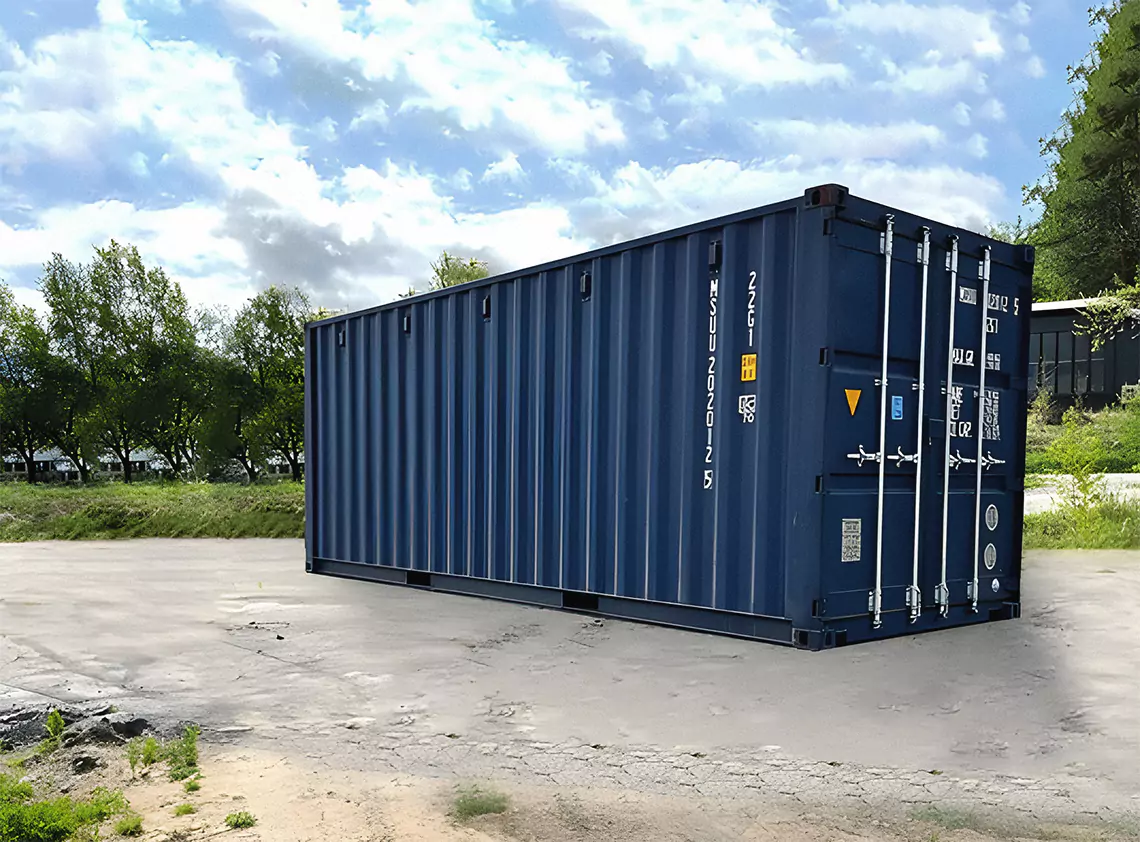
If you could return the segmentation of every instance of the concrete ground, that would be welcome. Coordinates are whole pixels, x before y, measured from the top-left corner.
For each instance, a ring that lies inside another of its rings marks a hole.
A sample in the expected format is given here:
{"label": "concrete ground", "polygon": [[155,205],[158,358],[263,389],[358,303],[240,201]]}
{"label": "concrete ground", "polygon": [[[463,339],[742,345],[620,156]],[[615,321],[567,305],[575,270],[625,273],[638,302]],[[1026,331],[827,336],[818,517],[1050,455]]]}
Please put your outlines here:
{"label": "concrete ground", "polygon": [[1025,562],[1024,619],[816,653],[482,600],[306,575],[298,541],[198,541],[0,545],[0,707],[28,701],[105,699],[144,716],[192,719],[203,723],[207,741],[299,758],[341,774],[375,772],[661,794],[684,793],[731,799],[746,793],[782,793],[808,803],[846,799],[864,804],[954,803],[1008,807],[1038,816],[1085,812],[1101,816],[1140,810],[1140,553],[1032,553]]}

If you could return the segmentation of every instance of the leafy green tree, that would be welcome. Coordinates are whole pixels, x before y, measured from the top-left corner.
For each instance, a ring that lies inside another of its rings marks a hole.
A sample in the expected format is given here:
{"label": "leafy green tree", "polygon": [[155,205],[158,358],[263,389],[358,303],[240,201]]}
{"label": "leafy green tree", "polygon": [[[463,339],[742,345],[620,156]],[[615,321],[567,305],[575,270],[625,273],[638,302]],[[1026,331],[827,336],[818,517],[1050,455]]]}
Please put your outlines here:
{"label": "leafy green tree", "polygon": [[[472,258],[462,258],[443,251],[438,260],[431,263],[432,275],[426,291],[434,291],[488,277],[490,273],[488,262]],[[400,298],[408,298],[420,292],[413,286],[403,293],[398,294]]]}
{"label": "leafy green tree", "polygon": [[432,276],[429,286],[429,290],[437,290],[485,278],[490,274],[488,262],[472,258],[463,258],[452,255],[444,251],[438,260],[431,264]]}
{"label": "leafy green tree", "polygon": [[251,421],[250,434],[259,444],[262,451],[275,453],[288,462],[294,481],[301,480],[301,458],[304,446],[304,325],[314,315],[308,299],[301,290],[272,286],[252,298],[236,317],[231,343],[233,357],[252,378],[258,409]]}
{"label": "leafy green tree", "polygon": [[52,349],[50,386],[53,415],[50,433],[51,443],[74,463],[84,483],[89,480],[93,463],[98,461],[98,448],[88,420],[99,381],[97,360],[102,352],[102,344],[94,329],[94,304],[85,266],[66,260],[56,253],[45,266],[40,279],[40,288],[50,309],[47,328]]}
{"label": "leafy green tree", "polygon": [[107,248],[97,248],[90,266],[74,265],[56,254],[46,267],[40,285],[51,311],[50,331],[59,354],[81,381],[85,402],[73,425],[77,443],[94,442],[100,449],[112,453],[122,464],[124,481],[132,481],[132,453],[145,443],[152,443],[176,468],[184,462],[186,417],[182,410],[192,397],[193,381],[184,378],[186,361],[192,361],[195,335],[186,300],[177,283],[170,280],[160,268],[147,268],[135,247],[121,245],[112,240]]}
{"label": "leafy green tree", "polygon": [[255,482],[266,455],[256,431],[254,420],[263,408],[252,377],[235,359],[228,355],[215,355],[211,359],[209,368],[213,400],[203,419],[200,460],[209,475],[235,461],[245,473],[248,482]]}
{"label": "leafy green tree", "polygon": [[271,455],[279,456],[289,464],[293,479],[299,481],[304,443],[304,327],[306,322],[322,314],[313,310],[306,295],[298,289],[273,286],[259,293],[247,302],[224,331],[215,376],[216,399],[208,423],[207,447],[214,463],[233,460],[240,464],[251,482],[256,480],[260,464]]}
{"label": "leafy green tree", "polygon": [[35,482],[35,452],[48,445],[51,414],[50,391],[47,387],[50,374],[50,356],[46,331],[32,308],[18,305],[6,284],[0,283],[0,452],[14,452],[24,461],[28,482]]}
{"label": "leafy green tree", "polygon": [[1035,296],[1038,300],[1087,297],[1109,291],[1140,298],[1136,285],[1140,254],[1140,2],[1118,2],[1090,11],[1090,22],[1100,32],[1087,61],[1070,69],[1070,81],[1076,93],[1075,104],[1064,114],[1061,128],[1053,137],[1042,140],[1042,154],[1049,161],[1047,175],[1026,190],[1026,200],[1043,205],[1043,215],[1032,236],[1038,250]]}
{"label": "leafy green tree", "polygon": [[1020,215],[1015,222],[1000,222],[989,226],[986,233],[988,237],[998,241],[1016,245],[1026,244],[1030,242],[1033,234],[1033,227],[1024,223]]}

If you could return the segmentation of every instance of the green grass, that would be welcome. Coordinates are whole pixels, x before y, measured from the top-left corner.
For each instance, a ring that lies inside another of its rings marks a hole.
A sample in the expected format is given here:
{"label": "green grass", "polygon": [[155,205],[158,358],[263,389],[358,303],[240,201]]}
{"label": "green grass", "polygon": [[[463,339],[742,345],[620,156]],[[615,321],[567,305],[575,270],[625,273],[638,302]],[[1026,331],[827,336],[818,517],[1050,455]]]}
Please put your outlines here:
{"label": "green grass", "polygon": [[1140,549],[1140,501],[1110,497],[1103,502],[1090,507],[1087,512],[1081,513],[1065,507],[1025,516],[1024,541],[1026,549]]}
{"label": "green grass", "polygon": [[41,800],[37,800],[32,787],[9,775],[0,774],[0,842],[63,842],[74,837],[82,831],[96,827],[106,820],[127,810],[127,803],[121,793],[100,788],[95,790],[88,799],[78,800],[69,797]]}
{"label": "green grass", "polygon": [[201,784],[199,778],[194,778],[184,782],[184,791],[187,793],[193,793],[199,791],[201,788]]}
{"label": "green grass", "polygon": [[473,786],[463,788],[459,790],[452,808],[452,816],[458,821],[467,821],[478,816],[504,813],[508,809],[509,801],[507,795],[494,791]]}
{"label": "green grass", "polygon": [[174,816],[181,816],[190,815],[197,812],[197,808],[195,805],[188,803],[184,803],[176,806],[174,810]]}
{"label": "green grass", "polygon": [[239,811],[241,812],[232,813],[226,816],[225,822],[228,828],[233,829],[241,829],[250,828],[256,825],[257,819],[250,813],[246,811]]}
{"label": "green grass", "polygon": [[123,817],[117,821],[114,827],[115,833],[120,836],[130,837],[141,836],[143,832],[142,821],[141,816],[131,814]]}
{"label": "green grass", "polygon": [[304,529],[304,485],[288,482],[249,486],[233,484],[186,483],[103,483],[85,487],[69,486],[32,486],[26,483],[0,482],[0,513],[13,516],[0,519],[0,542],[168,537],[269,538],[303,537]]}

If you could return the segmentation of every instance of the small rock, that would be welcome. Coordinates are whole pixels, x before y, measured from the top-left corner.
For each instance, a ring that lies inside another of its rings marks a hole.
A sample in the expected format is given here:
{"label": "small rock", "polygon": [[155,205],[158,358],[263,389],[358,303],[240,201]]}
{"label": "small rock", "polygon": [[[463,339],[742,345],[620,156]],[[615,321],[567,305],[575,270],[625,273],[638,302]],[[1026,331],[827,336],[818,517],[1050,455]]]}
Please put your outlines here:
{"label": "small rock", "polygon": [[98,758],[88,755],[78,755],[72,759],[72,767],[75,774],[84,774],[94,770],[99,764]]}
{"label": "small rock", "polygon": [[277,634],[276,637],[277,640],[285,640],[284,636]]}
{"label": "small rock", "polygon": [[63,747],[70,747],[95,743],[106,743],[115,744],[125,742],[105,718],[87,718],[79,721],[67,728],[63,735],[62,741]]}

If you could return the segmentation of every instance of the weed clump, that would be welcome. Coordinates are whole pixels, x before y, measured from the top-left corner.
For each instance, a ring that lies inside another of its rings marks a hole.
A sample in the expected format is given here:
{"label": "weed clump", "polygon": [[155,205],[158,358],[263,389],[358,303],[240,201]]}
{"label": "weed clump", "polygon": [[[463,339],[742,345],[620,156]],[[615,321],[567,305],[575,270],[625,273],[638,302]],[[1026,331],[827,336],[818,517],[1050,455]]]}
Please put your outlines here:
{"label": "weed clump", "polygon": [[[174,781],[184,781],[198,773],[198,750],[197,741],[201,731],[196,725],[188,725],[178,739],[163,744],[153,737],[138,737],[130,741],[127,746],[127,757],[133,773],[139,767],[146,768],[163,761],[168,763],[170,779]],[[195,790],[187,787],[188,792]]]}
{"label": "weed clump", "polygon": [[165,755],[169,765],[169,773],[171,781],[183,781],[195,775],[198,771],[199,756],[198,751],[198,739],[200,735],[200,728],[195,725],[188,725],[180,738],[167,745]]}
{"label": "weed clump", "polygon": [[462,822],[484,815],[505,813],[508,808],[509,801],[506,795],[495,791],[473,786],[460,789],[455,800],[452,810],[452,814],[455,819]]}
{"label": "weed clump", "polygon": [[78,800],[68,797],[36,801],[32,786],[19,781],[12,776],[0,774],[0,842],[63,842],[83,834],[90,838],[100,823],[127,810],[127,803],[122,793],[101,788],[95,790],[88,799]]}
{"label": "weed clump", "polygon": [[184,803],[176,806],[174,810],[174,816],[183,816],[193,814],[197,812],[197,808],[195,805],[188,803]]}
{"label": "weed clump", "polygon": [[241,811],[227,815],[225,821],[228,828],[233,829],[243,829],[250,828],[256,825],[257,821],[256,817],[246,811]]}
{"label": "weed clump", "polygon": [[116,834],[126,837],[133,837],[142,835],[143,829],[141,816],[134,814],[125,816],[117,821],[114,828]]}

